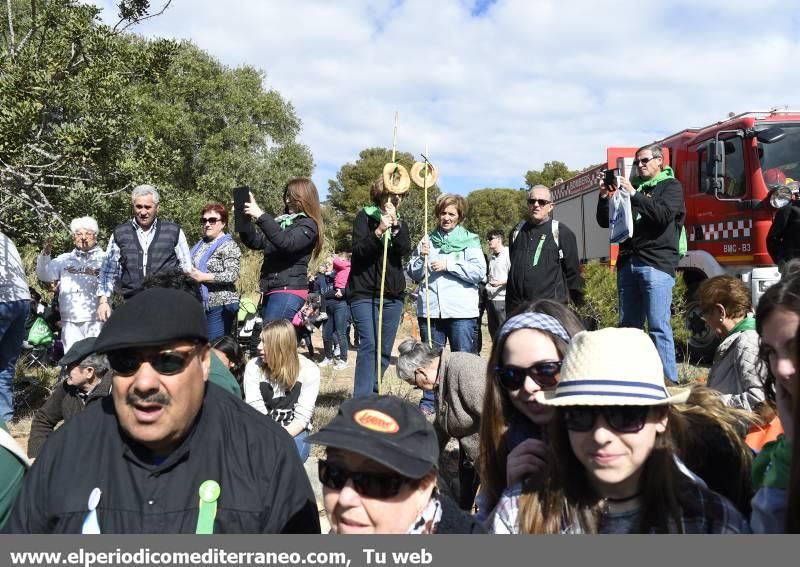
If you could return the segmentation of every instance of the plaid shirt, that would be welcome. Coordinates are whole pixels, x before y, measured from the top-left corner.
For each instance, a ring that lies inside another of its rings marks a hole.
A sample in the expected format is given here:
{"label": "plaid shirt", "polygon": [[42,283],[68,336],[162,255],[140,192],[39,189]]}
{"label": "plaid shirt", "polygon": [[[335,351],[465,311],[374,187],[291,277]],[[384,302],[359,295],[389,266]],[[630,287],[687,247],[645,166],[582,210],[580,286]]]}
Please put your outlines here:
{"label": "plaid shirt", "polygon": [[[670,533],[697,534],[734,534],[751,533],[749,524],[737,509],[724,497],[692,481],[687,481],[682,488],[685,492],[683,501],[691,503],[681,510],[680,529],[673,529]],[[504,491],[494,511],[488,520],[489,533],[502,534],[519,534],[519,502],[522,491],[522,484],[517,484]],[[578,525],[565,525],[562,529],[562,534],[576,534],[583,533]]]}

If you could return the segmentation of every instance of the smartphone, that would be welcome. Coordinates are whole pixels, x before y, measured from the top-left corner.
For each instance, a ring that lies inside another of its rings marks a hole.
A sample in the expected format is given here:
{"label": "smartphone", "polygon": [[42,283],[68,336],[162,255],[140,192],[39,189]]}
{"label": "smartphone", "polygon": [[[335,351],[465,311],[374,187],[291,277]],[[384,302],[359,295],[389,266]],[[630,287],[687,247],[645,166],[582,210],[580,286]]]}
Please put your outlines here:
{"label": "smartphone", "polygon": [[236,232],[248,232],[252,229],[252,224],[249,216],[244,211],[244,206],[250,199],[250,190],[249,186],[241,186],[233,189],[234,211],[234,227]]}
{"label": "smartphone", "polygon": [[609,169],[604,171],[604,185],[610,187],[618,187],[618,176],[620,176],[620,168],[615,168],[613,169]]}

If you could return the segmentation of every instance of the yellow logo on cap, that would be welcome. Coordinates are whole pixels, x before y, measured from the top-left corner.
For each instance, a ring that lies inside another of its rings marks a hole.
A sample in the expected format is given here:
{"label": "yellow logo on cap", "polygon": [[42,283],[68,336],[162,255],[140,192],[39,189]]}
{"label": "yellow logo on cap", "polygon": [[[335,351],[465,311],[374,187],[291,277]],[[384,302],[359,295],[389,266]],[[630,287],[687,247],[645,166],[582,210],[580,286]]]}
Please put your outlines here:
{"label": "yellow logo on cap", "polygon": [[355,413],[353,418],[355,422],[365,428],[382,433],[395,433],[399,431],[399,426],[396,420],[390,416],[382,412],[370,409],[364,409]]}

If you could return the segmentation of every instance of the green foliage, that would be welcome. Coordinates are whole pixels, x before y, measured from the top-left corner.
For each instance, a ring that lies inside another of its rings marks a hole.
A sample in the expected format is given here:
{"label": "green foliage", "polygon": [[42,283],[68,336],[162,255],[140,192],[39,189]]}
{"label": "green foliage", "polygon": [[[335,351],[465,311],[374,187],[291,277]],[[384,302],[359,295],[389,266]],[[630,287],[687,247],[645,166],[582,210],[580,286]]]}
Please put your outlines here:
{"label": "green foliage", "polygon": [[[328,189],[330,206],[337,216],[336,227],[332,237],[337,251],[350,250],[352,246],[351,237],[353,222],[358,211],[366,205],[371,204],[369,193],[370,186],[382,175],[385,164],[391,162],[392,153],[391,149],[381,148],[369,148],[360,152],[357,162],[343,165],[337,174],[336,180],[330,180]],[[412,183],[412,187],[405,195],[399,211],[401,217],[408,224],[413,244],[424,235],[424,191]],[[436,198],[440,193],[438,185],[428,188],[429,233],[435,228],[434,209]],[[398,151],[395,160],[409,170],[416,160],[412,154]]]}
{"label": "green foliage", "polygon": [[525,182],[529,190],[534,186],[540,184],[552,188],[558,179],[566,180],[578,174],[580,172],[571,170],[562,162],[554,160],[550,162],[546,162],[541,171],[535,170],[529,170],[525,175]]}
{"label": "green foliage", "polygon": [[14,236],[18,244],[41,241],[48,232],[56,231],[56,244],[67,240],[64,229],[71,218],[88,214],[96,217],[100,226],[109,229],[129,216],[129,190],[142,182],[156,185],[162,193],[161,216],[184,224],[189,240],[200,235],[196,220],[201,207],[210,201],[231,202],[230,188],[249,184],[265,211],[280,212],[282,188],[291,177],[310,174],[314,165],[309,149],[296,141],[301,126],[292,106],[275,91],[263,89],[264,73],[251,67],[228,68],[191,44],[162,40],[150,41],[119,31],[152,15],[148,0],[119,0],[118,7],[122,20],[114,28],[100,23],[98,8],[72,0],[14,0],[0,9],[0,218],[0,227]]}
{"label": "green foliage", "polygon": [[[514,189],[488,188],[472,191],[467,197],[469,208],[464,226],[471,231],[479,235],[485,247],[485,236],[488,231],[495,229],[503,230],[506,239],[514,227],[527,216],[527,193]],[[510,243],[506,240],[505,244]]]}
{"label": "green foliage", "polygon": [[577,310],[578,314],[584,321],[589,329],[598,329],[617,326],[619,318],[616,276],[610,269],[608,265],[594,260],[584,265],[583,269],[584,285],[584,302]]}
{"label": "green foliage", "polygon": [[[583,267],[583,276],[585,281],[584,294],[584,303],[577,308],[578,315],[583,319],[588,328],[597,329],[617,326],[619,319],[618,301],[616,279],[616,274],[610,270],[608,265],[592,260]],[[690,334],[685,322],[687,304],[686,299],[686,284],[682,275],[678,272],[673,290],[671,324],[677,352],[687,353]]]}

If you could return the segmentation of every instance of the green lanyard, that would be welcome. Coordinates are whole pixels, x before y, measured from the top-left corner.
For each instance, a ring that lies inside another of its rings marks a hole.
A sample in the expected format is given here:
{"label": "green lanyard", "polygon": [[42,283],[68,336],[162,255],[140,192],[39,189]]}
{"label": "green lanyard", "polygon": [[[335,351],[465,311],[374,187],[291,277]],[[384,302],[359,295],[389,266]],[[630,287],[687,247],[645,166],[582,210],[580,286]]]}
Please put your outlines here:
{"label": "green lanyard", "polygon": [[216,481],[208,480],[201,484],[199,491],[200,496],[198,517],[195,534],[213,534],[214,522],[217,510],[217,501],[221,491],[220,486]]}
{"label": "green lanyard", "polygon": [[539,260],[544,243],[546,239],[546,234],[542,234],[536,249],[533,259],[533,265],[534,267],[538,265]]}

